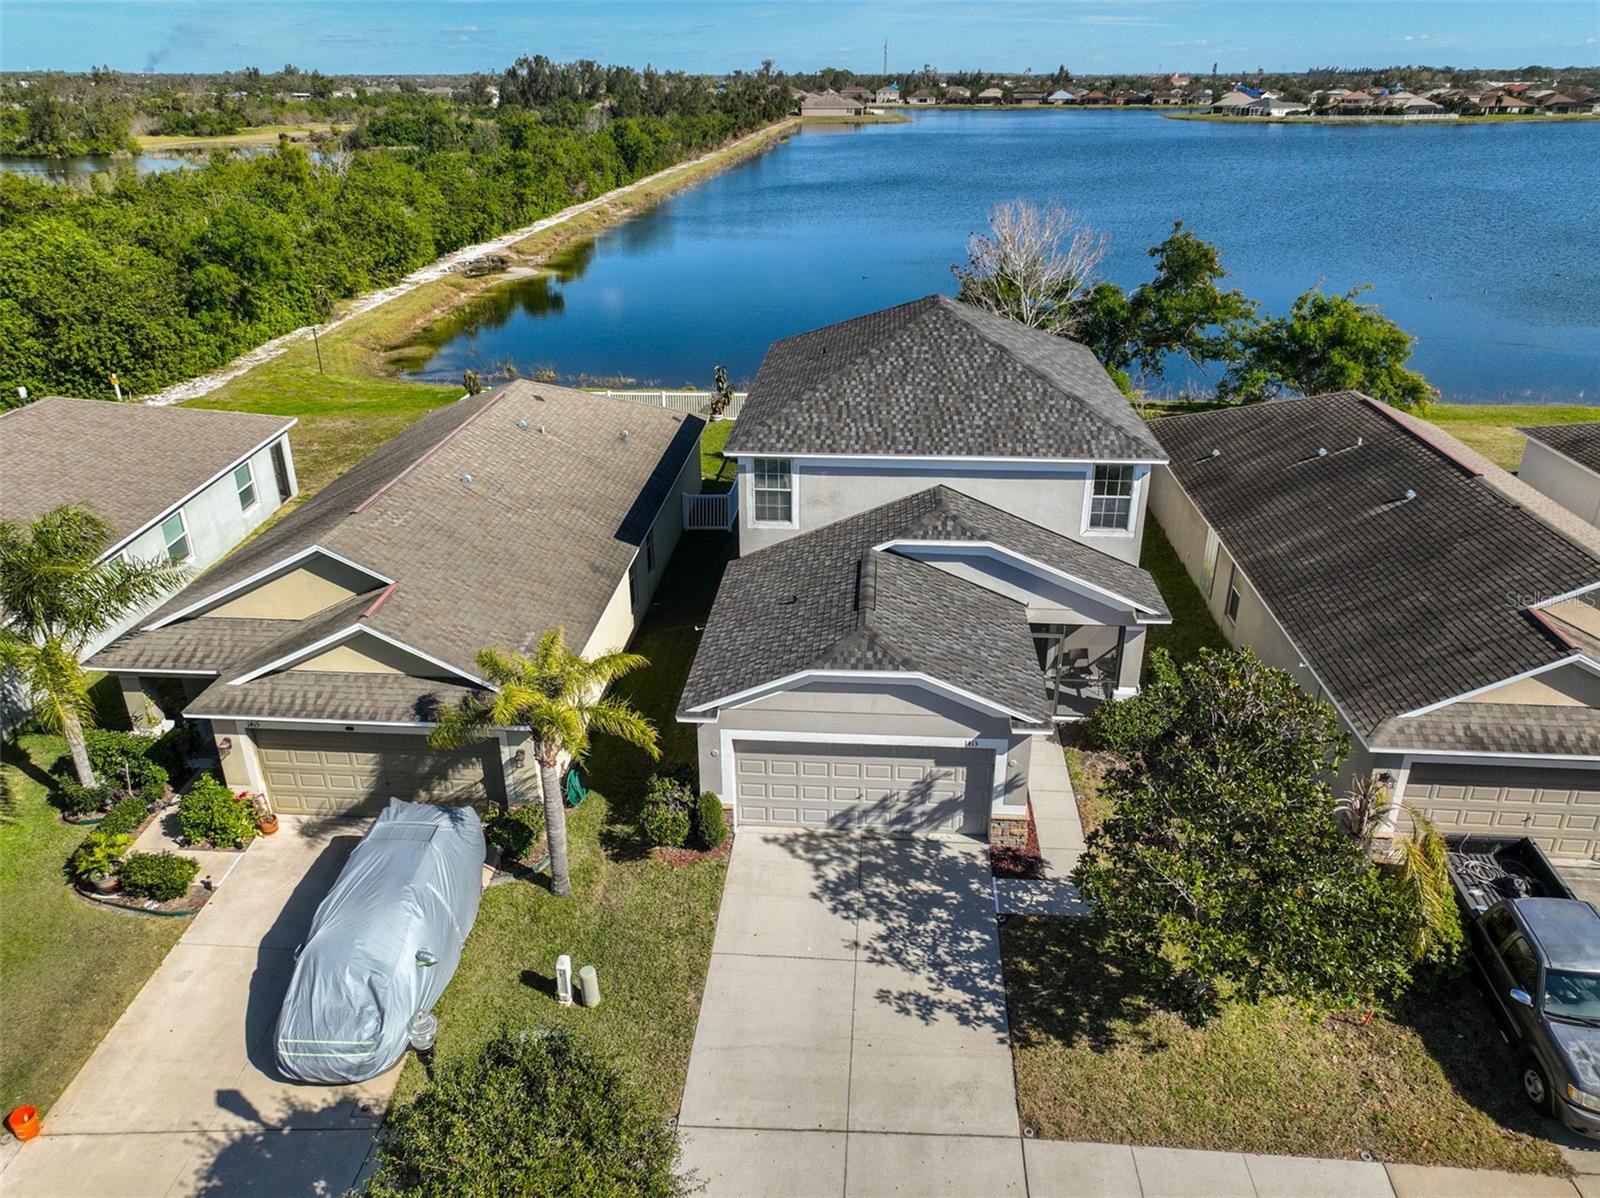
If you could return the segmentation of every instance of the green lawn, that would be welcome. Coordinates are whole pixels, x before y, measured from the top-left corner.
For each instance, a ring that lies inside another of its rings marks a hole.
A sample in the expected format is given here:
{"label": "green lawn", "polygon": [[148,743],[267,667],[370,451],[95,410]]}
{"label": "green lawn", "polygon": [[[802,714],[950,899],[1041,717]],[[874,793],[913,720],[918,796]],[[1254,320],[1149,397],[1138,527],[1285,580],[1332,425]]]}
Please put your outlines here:
{"label": "green lawn", "polygon": [[1227,642],[1210,612],[1205,600],[1154,517],[1146,519],[1139,565],[1153,577],[1173,618],[1171,625],[1151,625],[1148,634],[1148,649],[1165,648],[1180,665],[1195,658],[1202,648],[1225,648]]}
{"label": "green lawn", "polygon": [[1045,1138],[1343,1158],[1369,1151],[1380,1160],[1550,1173],[1571,1171],[1521,1099],[1514,1064],[1476,990],[1465,980],[1365,1024],[1355,1013],[1316,1019],[1285,1003],[1233,1007],[1199,1028],[1150,1000],[1151,986],[1117,966],[1115,952],[1097,941],[1088,920],[1013,918],[1002,927],[1002,946],[1021,1121]]}
{"label": "green lawn", "polygon": [[[652,719],[662,735],[662,763],[606,737],[597,742],[588,770],[591,796],[569,816],[574,896],[557,900],[539,883],[519,881],[488,890],[456,976],[435,1010],[440,1018],[439,1057],[444,1060],[476,1049],[502,1027],[521,1029],[563,1025],[590,1037],[662,1118],[677,1112],[708,966],[725,869],[724,858],[672,869],[650,858],[637,836],[638,803],[650,772],[665,766],[693,764],[695,732],[672,719],[715,588],[734,544],[731,536],[686,533],[663,580],[656,601],[631,647],[649,658],[651,666],[623,680],[617,688]],[[571,954],[575,968],[591,963],[598,969],[603,999],[597,1010],[560,1007],[553,998],[554,960],[559,953]],[[425,1079],[414,1061],[402,1077],[401,1100],[417,1093]]]}
{"label": "green lawn", "polygon": [[1572,405],[1483,405],[1441,403],[1430,406],[1425,414],[1428,419],[1506,469],[1514,471],[1518,468],[1525,438],[1514,430],[1520,427],[1600,420],[1600,410],[1592,406]]}
{"label": "green lawn", "polygon": [[87,831],[63,823],[47,800],[49,771],[66,752],[64,742],[53,736],[24,733],[0,749],[0,991],[0,1009],[5,1012],[6,1032],[0,1039],[0,1111],[25,1103],[48,1109],[185,929],[187,920],[145,918],[94,907],[73,895],[63,875],[63,862]]}
{"label": "green lawn", "polygon": [[701,453],[703,489],[707,491],[725,491],[731,489],[736,478],[736,460],[724,457],[722,452],[735,423],[730,420],[721,420],[707,425],[701,440]]}

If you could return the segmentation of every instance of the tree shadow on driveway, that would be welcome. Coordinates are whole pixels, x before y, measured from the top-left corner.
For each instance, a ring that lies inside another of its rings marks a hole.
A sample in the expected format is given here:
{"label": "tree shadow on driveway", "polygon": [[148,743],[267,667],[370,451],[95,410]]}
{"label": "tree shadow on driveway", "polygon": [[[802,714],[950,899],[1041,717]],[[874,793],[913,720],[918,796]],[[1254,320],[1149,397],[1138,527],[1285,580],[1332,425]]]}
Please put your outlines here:
{"label": "tree shadow on driveway", "polygon": [[1008,1042],[1008,1032],[995,910],[986,847],[974,842],[821,833],[786,836],[780,842],[786,851],[810,866],[812,897],[843,918],[859,915],[856,987],[858,1005],[865,995],[893,1012],[927,1025],[944,1023],[991,1032],[999,1043]]}

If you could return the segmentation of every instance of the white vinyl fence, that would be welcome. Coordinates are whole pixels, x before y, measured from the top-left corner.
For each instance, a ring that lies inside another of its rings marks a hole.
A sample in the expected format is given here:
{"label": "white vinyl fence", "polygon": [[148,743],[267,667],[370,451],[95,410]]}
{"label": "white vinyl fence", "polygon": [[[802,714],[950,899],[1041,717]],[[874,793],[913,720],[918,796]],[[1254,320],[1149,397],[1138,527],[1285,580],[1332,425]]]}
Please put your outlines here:
{"label": "white vinyl fence", "polygon": [[[715,393],[711,391],[691,390],[638,390],[592,389],[592,393],[623,400],[706,416]],[[746,392],[735,391],[731,402],[723,415],[728,419],[736,419],[741,411]]]}

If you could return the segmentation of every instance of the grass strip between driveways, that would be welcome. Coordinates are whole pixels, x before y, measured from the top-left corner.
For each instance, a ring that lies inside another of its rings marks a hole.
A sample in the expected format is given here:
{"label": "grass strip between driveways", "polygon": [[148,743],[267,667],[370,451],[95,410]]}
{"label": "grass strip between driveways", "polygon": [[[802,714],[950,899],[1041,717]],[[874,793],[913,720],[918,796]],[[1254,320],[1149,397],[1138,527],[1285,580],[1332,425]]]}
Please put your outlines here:
{"label": "grass strip between driveways", "polygon": [[1012,918],[1002,928],[1002,948],[1021,1121],[1045,1138],[1353,1159],[1366,1150],[1380,1160],[1557,1174],[1570,1170],[1520,1096],[1514,1063],[1471,980],[1459,979],[1364,1023],[1360,1013],[1315,1018],[1289,1003],[1231,1007],[1199,1028],[1151,1000],[1152,986],[1118,965],[1116,952],[1098,939],[1087,919]]}
{"label": "grass strip between driveways", "polygon": [[[658,766],[640,751],[599,737],[588,768],[591,796],[568,815],[573,897],[556,900],[540,882],[518,881],[488,890],[458,970],[435,1010],[441,1022],[436,1056],[442,1062],[473,1052],[503,1026],[516,1031],[562,1025],[591,1040],[661,1118],[677,1112],[707,973],[726,865],[724,856],[674,868],[657,862],[636,837],[639,803],[652,770],[694,762],[696,733],[673,718],[698,638],[735,539],[730,535],[690,533],[681,540],[651,610],[630,647],[650,659],[651,665],[621,681],[616,688],[653,721],[661,734],[662,760]],[[563,1008],[554,1001],[554,964],[559,953],[571,954],[574,968],[596,965],[603,999],[598,1009]],[[397,1102],[415,1097],[427,1080],[413,1058],[402,1075]]]}
{"label": "grass strip between driveways", "polygon": [[46,1113],[189,924],[185,919],[156,919],[99,908],[74,896],[63,872],[65,860],[90,829],[64,823],[48,800],[50,771],[66,753],[65,741],[49,735],[24,733],[0,748],[0,1010],[4,1011],[5,1033],[0,1038],[0,1112],[28,1103]]}

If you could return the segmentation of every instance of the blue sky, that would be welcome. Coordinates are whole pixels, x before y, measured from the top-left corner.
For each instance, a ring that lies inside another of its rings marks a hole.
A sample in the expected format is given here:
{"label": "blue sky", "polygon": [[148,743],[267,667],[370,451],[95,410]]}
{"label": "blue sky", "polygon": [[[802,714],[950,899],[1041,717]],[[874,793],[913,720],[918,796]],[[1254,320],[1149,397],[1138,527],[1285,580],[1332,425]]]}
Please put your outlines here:
{"label": "blue sky", "polygon": [[1414,63],[1485,66],[1594,64],[1600,57],[1600,4],[1595,0],[1557,0],[1543,3],[1368,0],[1182,3],[1130,0],[1023,3],[868,0],[759,4],[711,0],[410,3],[398,0],[323,3],[253,0],[131,3],[5,0],[0,5],[0,69],[83,69],[102,63],[123,70],[212,71],[254,65],[270,70],[288,62],[329,72],[457,72],[501,69],[522,52],[710,72],[757,65],[766,56],[794,70],[831,65],[876,72],[888,39],[891,69],[931,64],[942,69],[1047,70],[1063,62],[1076,72],[1208,70],[1215,60],[1223,72]]}

